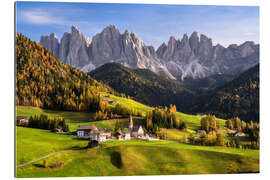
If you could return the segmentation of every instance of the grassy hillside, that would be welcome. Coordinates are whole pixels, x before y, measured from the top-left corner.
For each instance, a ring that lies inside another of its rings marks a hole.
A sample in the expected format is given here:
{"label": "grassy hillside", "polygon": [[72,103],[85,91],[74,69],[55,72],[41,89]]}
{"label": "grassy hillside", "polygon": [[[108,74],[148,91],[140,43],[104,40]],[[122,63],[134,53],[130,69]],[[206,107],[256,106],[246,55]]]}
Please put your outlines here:
{"label": "grassy hillside", "polygon": [[[78,126],[81,125],[95,125],[99,127],[100,128],[105,128],[114,129],[116,121],[119,121],[124,125],[128,126],[128,118],[116,119],[107,120],[99,121],[93,121],[93,113],[74,112],[64,111],[59,111],[47,110],[35,107],[27,106],[17,106],[16,109],[16,115],[19,116],[26,116],[28,117],[37,115],[44,114],[54,117],[64,117],[66,121],[69,126],[70,131],[76,131]],[[138,118],[133,118],[134,120],[134,124],[141,124],[142,119]]]}
{"label": "grassy hillside", "polygon": [[[225,173],[234,173],[255,172],[259,171],[259,150],[247,150],[230,148],[218,147],[197,146],[167,141],[156,141],[150,142],[134,140],[124,142],[116,141],[109,141],[105,143],[99,149],[79,150],[71,150],[57,154],[57,155],[47,158],[49,164],[57,162],[64,162],[64,167],[53,169],[42,168],[43,160],[25,166],[17,168],[17,177],[56,177],[79,176],[93,176],[116,175],[132,175],[171,174],[184,174]],[[17,127],[17,163],[20,164],[28,160],[37,158],[48,153],[65,149],[69,149],[75,146],[80,147],[84,146],[89,142],[81,140],[78,140],[72,136],[63,135],[52,133],[48,131],[21,127]]]}
{"label": "grassy hillside", "polygon": [[154,73],[149,70],[143,69],[131,69],[117,63],[108,63],[90,72],[90,75],[94,78],[108,85],[118,92],[123,93],[132,97],[136,100],[145,104],[153,106],[168,106],[171,104],[175,104],[179,109],[188,104],[189,104],[194,96],[193,92],[183,87],[179,81],[167,79]]}
{"label": "grassy hillside", "polygon": [[55,152],[62,150],[69,149],[73,147],[82,147],[82,145],[85,145],[85,142],[79,141],[73,136],[58,134],[53,133],[47,130],[36,129],[30,128],[20,127],[16,127],[16,165],[21,164],[32,160],[41,157],[50,153]]}
{"label": "grassy hillside", "polygon": [[255,121],[259,121],[259,65],[257,65],[250,69],[241,75],[237,78],[222,87],[216,89],[207,95],[201,97],[184,112],[190,113],[194,113],[198,112],[203,113],[209,113],[214,114],[219,117],[229,119],[227,118],[232,118],[237,116],[241,119],[248,122],[252,120]]}
{"label": "grassy hillside", "polygon": [[[31,116],[43,114],[47,114],[53,116],[61,116],[65,118],[70,127],[70,131],[75,131],[78,125],[86,125],[90,123],[97,125],[102,128],[110,128],[114,127],[116,120],[108,120],[93,122],[93,113],[72,112],[64,111],[58,111],[46,110],[39,108],[23,106],[17,106],[16,109],[16,114],[18,115]],[[153,108],[137,102],[131,99],[129,99],[112,95],[107,96],[109,95],[106,93],[101,93],[101,96],[103,99],[116,101],[118,103],[135,109],[144,113],[142,114],[144,114],[148,111],[154,110],[153,109]],[[192,130],[196,130],[200,128],[200,121],[202,117],[203,116],[190,115],[179,112],[176,112],[176,116],[187,124],[188,129]],[[221,127],[225,126],[225,120],[223,119],[218,119],[217,117],[217,124]]]}
{"label": "grassy hillside", "polygon": [[[43,114],[47,114],[51,116],[60,116],[64,117],[69,125],[70,129],[70,131],[75,131],[78,125],[84,125],[93,124],[97,125],[102,128],[113,128],[116,121],[117,120],[108,120],[92,122],[93,120],[93,113],[78,112],[60,111],[47,110],[39,108],[27,106],[17,106],[16,109],[16,115],[21,115],[30,117],[31,116]],[[120,97],[103,92],[104,93],[100,93],[100,94],[103,99],[110,100],[125,106],[133,108],[145,115],[146,113],[147,112],[153,110],[153,107],[148,106],[140,103],[134,100],[122,97]],[[188,129],[192,130],[196,130],[200,128],[200,124],[201,116],[191,115],[185,114],[180,112],[176,112],[176,116],[187,124]],[[217,125],[220,125],[221,127],[225,126],[225,120],[221,119],[217,119]]]}
{"label": "grassy hillside", "polygon": [[235,78],[235,75],[229,75],[223,74],[221,75],[218,74],[203,78],[196,79],[190,78],[188,78],[184,79],[183,84],[184,87],[196,93],[196,96],[198,96],[206,93],[218,87],[220,87],[226,84],[231,81]]}

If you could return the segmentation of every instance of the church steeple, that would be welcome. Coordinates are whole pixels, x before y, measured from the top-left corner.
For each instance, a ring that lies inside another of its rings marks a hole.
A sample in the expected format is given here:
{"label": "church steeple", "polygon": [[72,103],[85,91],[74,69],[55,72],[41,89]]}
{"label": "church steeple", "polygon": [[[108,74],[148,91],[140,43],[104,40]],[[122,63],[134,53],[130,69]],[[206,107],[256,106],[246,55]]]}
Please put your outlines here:
{"label": "church steeple", "polygon": [[129,120],[129,130],[132,130],[133,128],[133,122],[132,115],[130,115]]}

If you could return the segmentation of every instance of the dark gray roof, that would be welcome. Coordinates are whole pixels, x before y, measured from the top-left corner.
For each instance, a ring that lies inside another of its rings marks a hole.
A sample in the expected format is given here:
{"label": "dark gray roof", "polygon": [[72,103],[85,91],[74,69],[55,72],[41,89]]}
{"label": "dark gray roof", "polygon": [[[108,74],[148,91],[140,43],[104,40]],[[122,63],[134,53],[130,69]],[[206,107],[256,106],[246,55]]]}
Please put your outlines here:
{"label": "dark gray roof", "polygon": [[91,125],[79,125],[77,129],[78,130],[92,130],[90,131],[98,130],[98,127],[94,125],[89,126]]}
{"label": "dark gray roof", "polygon": [[80,130],[87,129],[91,129],[91,126],[89,125],[80,125],[80,127],[79,125],[77,129]]}
{"label": "dark gray roof", "polygon": [[23,119],[27,119],[27,117],[25,116],[16,116],[16,119],[19,120]]}
{"label": "dark gray roof", "polygon": [[141,126],[133,126],[133,127],[132,131],[136,131],[137,132]]}

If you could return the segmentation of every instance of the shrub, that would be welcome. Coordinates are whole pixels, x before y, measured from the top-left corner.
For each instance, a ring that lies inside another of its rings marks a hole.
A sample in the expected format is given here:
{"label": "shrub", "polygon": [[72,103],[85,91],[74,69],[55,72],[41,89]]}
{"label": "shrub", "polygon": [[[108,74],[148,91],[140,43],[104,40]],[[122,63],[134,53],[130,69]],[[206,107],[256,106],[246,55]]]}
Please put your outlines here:
{"label": "shrub", "polygon": [[216,137],[217,135],[216,140],[216,145],[219,146],[224,146],[225,144],[225,140],[224,136],[220,133],[217,133]]}

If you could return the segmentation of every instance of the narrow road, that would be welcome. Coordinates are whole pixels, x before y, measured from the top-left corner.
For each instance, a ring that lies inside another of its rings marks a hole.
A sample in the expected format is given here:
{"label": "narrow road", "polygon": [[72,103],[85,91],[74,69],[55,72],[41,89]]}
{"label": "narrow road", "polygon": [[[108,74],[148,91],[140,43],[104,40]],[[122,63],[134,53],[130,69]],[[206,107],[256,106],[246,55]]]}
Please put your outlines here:
{"label": "narrow road", "polygon": [[70,151],[68,150],[61,150],[63,151],[54,152],[44,156],[37,159],[33,160],[30,161],[16,166],[16,168],[23,167],[24,166],[32,163],[46,158],[60,153],[67,151]]}

